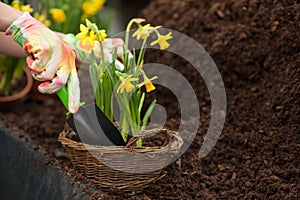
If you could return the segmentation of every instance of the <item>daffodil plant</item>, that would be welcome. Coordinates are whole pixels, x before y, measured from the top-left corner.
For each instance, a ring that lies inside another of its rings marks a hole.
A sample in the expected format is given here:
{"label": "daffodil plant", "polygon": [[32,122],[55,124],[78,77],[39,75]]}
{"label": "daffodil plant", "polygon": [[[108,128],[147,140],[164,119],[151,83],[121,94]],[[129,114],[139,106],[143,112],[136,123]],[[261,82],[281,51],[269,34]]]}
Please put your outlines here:
{"label": "daffodil plant", "polygon": [[[156,90],[152,82],[159,77],[156,76],[149,78],[143,69],[144,59],[147,41],[151,34],[154,33],[157,35],[157,40],[152,41],[151,46],[159,44],[162,51],[169,46],[168,40],[172,38],[171,32],[164,36],[159,33],[160,26],[154,27],[149,24],[141,25],[146,20],[139,18],[133,18],[128,24],[126,30],[125,41],[120,55],[120,49],[115,48],[112,52],[112,59],[108,59],[107,55],[104,51],[103,44],[107,41],[104,30],[99,30],[96,24],[86,20],[86,25],[81,25],[81,32],[76,36],[81,39],[82,44],[92,45],[96,47],[91,51],[91,63],[89,68],[91,80],[97,105],[111,121],[117,120],[119,129],[125,142],[127,141],[129,134],[134,135],[138,134],[145,129],[151,113],[156,103],[156,98],[151,102],[143,116],[141,112],[144,104],[146,93]],[[138,40],[143,40],[138,54],[135,50],[129,51],[129,43],[130,31],[134,23],[139,28],[131,35]],[[116,111],[113,106],[114,102],[117,102],[119,112],[118,116],[115,116]],[[100,55],[102,59],[98,60],[95,51],[100,51]],[[142,139],[140,138],[137,143],[138,147],[142,145]],[[122,60],[122,67],[116,63]],[[141,89],[145,86],[145,90]]]}
{"label": "daffodil plant", "polygon": [[50,21],[49,27],[53,30],[65,33],[77,33],[79,25],[87,19],[93,20],[95,22],[100,24],[104,27],[108,28],[114,14],[114,10],[104,7],[106,0],[62,0],[64,1],[56,0],[43,0],[38,2],[39,8],[42,13],[46,13],[47,17]]}

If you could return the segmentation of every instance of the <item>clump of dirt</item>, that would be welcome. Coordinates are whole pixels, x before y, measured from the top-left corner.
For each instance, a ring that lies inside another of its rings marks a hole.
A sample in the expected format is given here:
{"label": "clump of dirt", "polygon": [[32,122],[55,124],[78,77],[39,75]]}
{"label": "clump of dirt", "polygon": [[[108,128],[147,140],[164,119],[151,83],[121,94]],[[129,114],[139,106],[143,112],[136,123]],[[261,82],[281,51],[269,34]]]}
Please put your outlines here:
{"label": "clump of dirt", "polygon": [[[187,62],[175,55],[154,52],[147,54],[145,62],[154,62],[166,61],[168,65],[179,71],[187,78],[197,94],[201,113],[200,126],[196,137],[190,147],[179,160],[166,168],[167,175],[150,186],[142,193],[130,196],[120,193],[111,193],[107,194],[100,191],[92,194],[95,199],[104,195],[109,199],[222,199],[298,199],[300,192],[299,184],[300,180],[300,170],[299,151],[300,137],[298,133],[300,129],[300,86],[299,82],[300,68],[300,37],[299,33],[300,9],[300,2],[293,0],[284,0],[280,1],[272,0],[216,0],[188,1],[154,0],[138,15],[154,25],[159,25],[182,32],[195,40],[205,48],[218,67],[224,81],[227,98],[227,115],[223,131],[215,147],[205,158],[199,159],[198,154],[210,120],[210,99],[208,91],[202,77]],[[73,169],[68,160],[55,157],[55,149],[62,149],[57,140],[58,134],[64,127],[65,111],[58,99],[55,98],[43,103],[38,103],[30,101],[21,102],[19,106],[7,113],[1,113],[0,119],[13,129],[21,130],[26,135],[34,139],[37,144],[48,150],[50,161],[56,160],[68,170]],[[171,129],[177,129],[179,123],[178,106],[173,96],[163,88],[157,87],[157,91],[151,95],[159,97],[159,103],[166,106],[168,114],[168,119],[166,126]]]}

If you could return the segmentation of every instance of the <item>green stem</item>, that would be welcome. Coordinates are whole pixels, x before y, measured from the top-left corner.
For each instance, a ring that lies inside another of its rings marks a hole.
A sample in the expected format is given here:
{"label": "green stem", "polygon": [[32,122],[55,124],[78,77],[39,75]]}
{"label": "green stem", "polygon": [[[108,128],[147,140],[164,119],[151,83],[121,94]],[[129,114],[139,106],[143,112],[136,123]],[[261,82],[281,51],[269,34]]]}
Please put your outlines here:
{"label": "green stem", "polygon": [[101,76],[98,83],[99,93],[99,103],[100,107],[99,107],[104,113],[103,108],[103,94],[104,96],[102,86],[101,82],[102,82],[101,79],[102,81],[102,77]]}
{"label": "green stem", "polygon": [[127,52],[129,43],[129,34],[132,24],[133,26],[134,20],[131,20],[128,24],[126,28],[125,43],[125,51],[123,52]]}
{"label": "green stem", "polygon": [[140,65],[144,57],[145,52],[145,48],[147,39],[147,37],[146,37],[143,42],[141,47],[137,63],[137,66],[141,66]]}
{"label": "green stem", "polygon": [[129,35],[132,24],[133,26],[134,21],[132,18],[128,24],[126,28],[125,40],[124,51],[123,49],[124,54],[123,52],[124,56],[123,54],[124,58],[124,67],[127,68],[128,62],[128,56],[129,40]]}
{"label": "green stem", "polygon": [[103,46],[102,39],[100,34],[97,28],[96,34],[97,32],[97,37],[100,44],[100,47],[101,57],[99,65],[101,65],[101,63],[105,63],[104,51]]}

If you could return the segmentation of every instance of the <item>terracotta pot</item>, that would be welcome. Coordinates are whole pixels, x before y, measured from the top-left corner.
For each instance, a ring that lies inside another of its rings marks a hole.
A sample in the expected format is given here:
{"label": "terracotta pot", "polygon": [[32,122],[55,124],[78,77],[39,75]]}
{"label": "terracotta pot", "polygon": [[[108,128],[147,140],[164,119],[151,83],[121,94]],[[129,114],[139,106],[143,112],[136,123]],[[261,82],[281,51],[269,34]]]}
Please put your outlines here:
{"label": "terracotta pot", "polygon": [[26,75],[27,81],[25,88],[18,93],[13,95],[7,96],[0,96],[0,109],[3,110],[8,110],[29,93],[33,84],[33,78],[32,78],[30,70],[26,67],[25,66],[24,71]]}
{"label": "terracotta pot", "polygon": [[33,84],[31,89],[27,96],[28,96],[28,98],[35,101],[42,102],[46,101],[56,96],[56,94],[44,94],[39,92],[38,89],[39,84],[43,82],[38,81],[34,79],[33,80]]}

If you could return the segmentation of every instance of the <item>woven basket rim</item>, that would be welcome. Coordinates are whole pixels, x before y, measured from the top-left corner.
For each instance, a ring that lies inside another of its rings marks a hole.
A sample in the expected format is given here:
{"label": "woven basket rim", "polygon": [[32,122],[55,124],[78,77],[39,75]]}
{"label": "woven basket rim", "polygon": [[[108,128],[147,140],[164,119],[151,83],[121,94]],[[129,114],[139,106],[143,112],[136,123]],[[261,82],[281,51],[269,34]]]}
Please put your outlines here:
{"label": "woven basket rim", "polygon": [[178,132],[172,130],[166,129],[156,129],[154,130],[161,131],[166,131],[167,134],[172,137],[165,146],[155,146],[151,147],[147,146],[138,147],[116,146],[103,146],[86,144],[82,142],[78,142],[70,139],[66,137],[68,133],[73,130],[68,127],[61,131],[59,135],[58,140],[61,144],[77,150],[87,151],[85,150],[94,151],[103,151],[107,150],[112,152],[116,151],[117,152],[121,150],[126,151],[144,152],[161,150],[166,151],[164,150],[173,151],[179,151],[183,143],[183,141],[181,137]]}
{"label": "woven basket rim", "polygon": [[[167,142],[160,146],[151,147],[147,146],[138,147],[132,146],[101,146],[85,144],[82,142],[75,141],[66,137],[72,130],[66,124],[66,128],[60,132],[58,139],[65,149],[74,167],[87,177],[100,188],[118,189],[122,191],[141,191],[151,183],[165,176],[161,170],[170,160],[168,159],[176,158],[175,154],[179,153],[184,142],[178,132],[166,129],[159,129],[159,131],[163,131],[167,134],[166,139]],[[135,156],[130,157],[130,159],[127,159],[128,153]],[[132,144],[136,144],[136,140],[132,140]],[[102,157],[103,160],[98,160],[98,156]],[[131,167],[130,163],[134,163],[134,168]],[[132,178],[132,173],[135,173],[134,178]],[[122,159],[126,159],[125,163],[123,163]],[[144,172],[138,172],[140,168]],[[147,136],[151,137],[152,135],[148,134]],[[106,162],[110,163],[108,166]]]}

